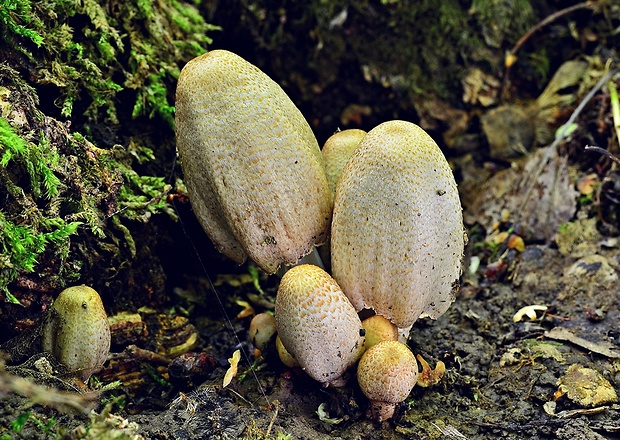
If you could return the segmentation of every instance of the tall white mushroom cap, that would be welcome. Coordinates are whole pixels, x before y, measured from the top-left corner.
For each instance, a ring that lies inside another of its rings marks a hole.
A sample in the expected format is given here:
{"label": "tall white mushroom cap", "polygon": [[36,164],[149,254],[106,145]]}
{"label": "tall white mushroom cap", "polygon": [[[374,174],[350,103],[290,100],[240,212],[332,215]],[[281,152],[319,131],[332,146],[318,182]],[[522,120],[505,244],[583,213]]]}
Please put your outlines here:
{"label": "tall white mushroom cap", "polygon": [[404,121],[390,121],[377,126],[364,137],[349,160],[340,177],[335,194],[331,241],[332,275],[357,310],[369,308],[392,321],[398,328],[407,328],[421,316],[436,318],[444,313],[455,299],[454,294],[458,286],[466,237],[464,231],[461,206],[454,176],[442,152],[430,136],[415,124]]}
{"label": "tall white mushroom cap", "polygon": [[178,81],[176,100],[176,128],[177,146],[192,206],[202,226],[220,251],[238,263],[244,262],[247,256],[268,273],[274,273],[281,264],[293,264],[312,250],[313,245],[326,241],[331,217],[331,200],[320,149],[311,129],[301,113],[282,89],[262,71],[235,54],[222,50],[214,50],[192,60],[183,68]]}

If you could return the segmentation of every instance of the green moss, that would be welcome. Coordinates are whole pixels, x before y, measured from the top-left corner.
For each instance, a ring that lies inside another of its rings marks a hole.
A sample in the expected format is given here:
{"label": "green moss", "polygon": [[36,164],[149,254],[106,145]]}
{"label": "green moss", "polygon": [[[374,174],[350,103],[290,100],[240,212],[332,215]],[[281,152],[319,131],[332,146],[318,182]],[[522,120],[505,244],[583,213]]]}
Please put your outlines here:
{"label": "green moss", "polygon": [[38,230],[30,225],[18,225],[6,219],[4,215],[0,210],[0,248],[2,257],[0,257],[0,288],[8,293],[7,285],[16,278],[22,272],[33,272],[38,258],[43,252],[52,248],[59,251],[63,260],[68,256],[68,237],[75,234],[80,223],[76,222],[67,223],[60,219],[49,220],[43,219]]}
{"label": "green moss", "polygon": [[[51,146],[48,140],[41,135],[40,143],[35,144],[18,135],[10,124],[4,117],[0,117],[0,181],[6,189],[8,198],[20,201],[25,210],[8,218],[4,211],[0,212],[0,289],[7,291],[7,285],[22,272],[34,272],[38,257],[47,250],[54,250],[60,260],[65,260],[68,255],[68,238],[75,233],[81,223],[77,221],[69,222],[57,217],[45,217],[34,200],[43,198],[48,200],[49,213],[54,213],[58,208],[55,198],[59,194],[60,180],[52,171],[59,167],[60,158],[56,149]],[[22,174],[28,176],[29,187],[20,186]],[[33,198],[27,197],[26,193],[31,193]]]}
{"label": "green moss", "polygon": [[[95,0],[45,0],[35,3],[0,0],[0,23],[4,24],[2,37],[13,46],[20,47],[23,37],[30,38],[41,49],[27,48],[23,51],[37,67],[38,83],[52,85],[58,88],[60,113],[65,118],[73,117],[77,102],[89,121],[105,121],[112,124],[120,124],[118,113],[118,92],[127,89],[136,91],[133,116],[160,117],[173,129],[173,107],[171,98],[180,69],[178,65],[204,52],[211,41],[206,33],[219,28],[206,23],[193,4],[175,0],[165,0],[155,3],[143,0],[115,3],[107,6]],[[31,30],[20,23],[31,24]]]}
{"label": "green moss", "polygon": [[40,34],[27,26],[38,20],[32,14],[31,2],[28,0],[0,0],[0,24],[1,22],[0,31],[4,41],[11,41],[9,33],[29,39],[38,46],[41,46],[44,40]]}
{"label": "green moss", "polygon": [[15,162],[24,166],[30,178],[30,189],[37,198],[43,193],[46,198],[52,198],[58,194],[58,187],[61,181],[53,173],[51,167],[57,166],[59,158],[56,150],[50,147],[49,143],[43,136],[38,144],[30,143],[21,138],[14,132],[6,119],[0,117],[0,151],[2,154],[0,158],[0,166],[6,169],[10,162]]}
{"label": "green moss", "polygon": [[[17,300],[9,293],[9,285],[19,277],[34,278],[41,289],[61,288],[68,282],[78,280],[85,265],[91,267],[103,258],[116,259],[119,266],[137,256],[136,244],[128,227],[124,223],[128,219],[146,222],[152,215],[162,212],[174,214],[165,197],[170,186],[166,185],[163,178],[141,175],[132,168],[134,161],[139,164],[151,162],[155,157],[151,150],[138,143],[131,143],[127,149],[120,146],[111,150],[99,149],[79,133],[70,133],[65,125],[44,115],[37,109],[38,99],[36,94],[13,69],[0,64],[0,196],[4,202],[0,212],[0,288],[12,302]],[[116,265],[109,262],[105,270],[118,271]]]}

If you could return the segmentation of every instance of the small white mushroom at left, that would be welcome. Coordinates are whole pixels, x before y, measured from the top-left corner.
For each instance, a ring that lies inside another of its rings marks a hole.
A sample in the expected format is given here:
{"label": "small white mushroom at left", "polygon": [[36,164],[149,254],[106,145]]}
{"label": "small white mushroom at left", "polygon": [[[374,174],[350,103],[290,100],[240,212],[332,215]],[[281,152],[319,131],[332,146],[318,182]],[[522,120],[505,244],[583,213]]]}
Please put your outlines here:
{"label": "small white mushroom at left", "polygon": [[43,351],[50,353],[60,362],[67,367],[68,371],[85,381],[89,379],[92,374],[98,372],[106,360],[110,350],[111,338],[109,322],[101,298],[95,290],[84,285],[67,288],[61,292],[53,304],[43,326],[42,345]]}

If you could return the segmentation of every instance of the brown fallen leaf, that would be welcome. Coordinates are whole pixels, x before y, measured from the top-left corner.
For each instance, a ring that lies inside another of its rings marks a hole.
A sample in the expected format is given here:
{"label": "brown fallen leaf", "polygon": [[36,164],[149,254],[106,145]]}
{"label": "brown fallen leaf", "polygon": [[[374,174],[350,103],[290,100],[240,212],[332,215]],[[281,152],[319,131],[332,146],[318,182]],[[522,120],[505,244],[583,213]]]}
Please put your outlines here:
{"label": "brown fallen leaf", "polygon": [[574,364],[569,367],[564,376],[559,379],[557,383],[560,386],[554,395],[554,400],[566,395],[570,400],[583,407],[595,407],[601,405],[618,402],[618,397],[614,389],[609,382],[596,370],[578,364]]}
{"label": "brown fallen leaf", "polygon": [[[501,216],[502,211],[506,209],[512,213],[511,220],[515,223],[519,223],[525,230],[527,239],[550,241],[560,225],[571,220],[576,210],[578,193],[571,182],[567,158],[559,155],[554,147],[546,147],[536,151],[522,166],[516,166],[498,173],[482,186],[478,197],[464,213],[467,224],[479,223],[485,225],[493,225]],[[488,229],[489,234],[493,231]]]}
{"label": "brown fallen leaf", "polygon": [[592,342],[577,336],[568,329],[560,327],[557,327],[545,332],[544,336],[550,339],[570,342],[576,345],[595,353],[611,358],[620,358],[620,353],[614,345],[609,342]]}

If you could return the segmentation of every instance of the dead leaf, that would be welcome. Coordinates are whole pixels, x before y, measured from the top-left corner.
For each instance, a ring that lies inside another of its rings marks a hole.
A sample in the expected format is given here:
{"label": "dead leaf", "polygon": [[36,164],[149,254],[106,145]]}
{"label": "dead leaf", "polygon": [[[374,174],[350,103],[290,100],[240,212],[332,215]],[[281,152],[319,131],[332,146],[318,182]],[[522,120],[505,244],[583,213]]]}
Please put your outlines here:
{"label": "dead leaf", "polygon": [[[483,185],[478,196],[465,212],[466,223],[471,224],[478,223],[492,226],[496,220],[500,218],[503,210],[507,209],[512,213],[511,220],[524,228],[527,240],[550,241],[560,225],[571,220],[576,210],[578,193],[571,182],[567,158],[559,156],[553,147],[538,149],[522,166],[516,166],[498,173]],[[492,234],[492,227],[487,232]]]}
{"label": "dead leaf", "polygon": [[432,369],[426,360],[419,354],[416,357],[422,366],[422,371],[418,375],[416,385],[423,387],[429,387],[437,384],[441,379],[445,373],[445,364],[441,361],[436,362],[436,368]]}
{"label": "dead leaf", "polygon": [[570,342],[592,352],[611,358],[620,358],[620,352],[617,351],[617,347],[609,342],[592,342],[577,336],[567,329],[560,327],[555,327],[549,331],[545,332],[544,336],[550,339],[565,341]]}
{"label": "dead leaf", "polygon": [[254,315],[255,313],[254,308],[247,301],[241,300],[235,300],[236,304],[243,308],[237,315],[236,317],[240,319],[249,317]]}
{"label": "dead leaf", "polygon": [[527,316],[530,320],[534,320],[538,319],[537,311],[547,312],[548,307],[543,305],[531,305],[521,308],[513,317],[513,322],[518,322],[522,321],[524,316]]}
{"label": "dead leaf", "polygon": [[600,181],[597,174],[591,173],[580,178],[577,184],[577,188],[582,195],[589,195],[593,194],[597,187],[600,186]]}
{"label": "dead leaf", "polygon": [[233,353],[233,357],[228,359],[230,366],[225,374],[223,382],[223,387],[228,386],[232,380],[237,374],[238,370],[238,364],[240,360],[241,354],[239,349]]}
{"label": "dead leaf", "polygon": [[488,74],[476,67],[470,69],[470,70],[462,81],[463,91],[463,101],[470,104],[477,105],[479,104],[485,107],[491,106],[497,102],[498,93],[501,86],[501,81],[494,76]]}
{"label": "dead leaf", "polygon": [[568,369],[566,373],[558,381],[559,388],[554,397],[554,401],[565,395],[572,401],[583,407],[594,407],[605,404],[612,403],[616,403],[618,399],[616,392],[607,379],[606,379],[597,371],[578,364],[573,364]]}
{"label": "dead leaf", "polygon": [[329,425],[332,425],[341,423],[344,419],[342,418],[330,418],[329,415],[328,411],[326,409],[326,405],[325,403],[321,403],[318,408],[316,412],[316,413],[321,421]]}

